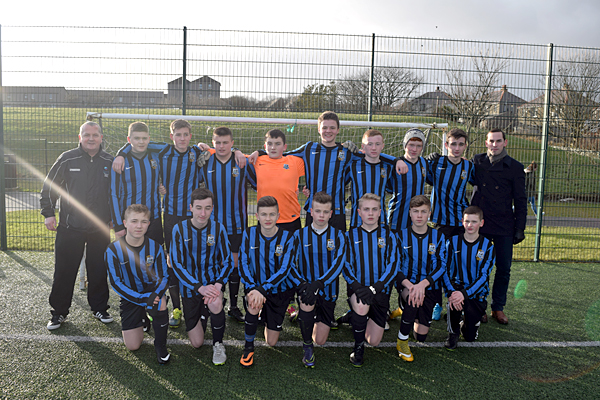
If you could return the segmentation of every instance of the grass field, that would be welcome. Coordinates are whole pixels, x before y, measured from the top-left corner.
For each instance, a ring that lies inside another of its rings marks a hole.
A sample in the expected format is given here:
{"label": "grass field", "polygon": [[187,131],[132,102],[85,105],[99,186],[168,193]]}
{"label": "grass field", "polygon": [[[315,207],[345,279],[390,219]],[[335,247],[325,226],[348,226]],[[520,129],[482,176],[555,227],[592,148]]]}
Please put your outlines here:
{"label": "grass field", "polygon": [[[164,398],[185,399],[209,398],[268,399],[375,399],[384,398],[447,399],[470,398],[517,399],[597,399],[600,379],[600,293],[597,288],[600,277],[600,264],[514,263],[506,313],[510,319],[509,325],[503,326],[491,321],[481,327],[478,342],[468,348],[462,341],[453,353],[440,346],[446,336],[444,321],[433,322],[426,346],[413,345],[414,363],[406,363],[398,358],[394,346],[399,321],[392,321],[380,347],[366,349],[365,366],[359,369],[352,367],[348,361],[352,339],[351,330],[345,326],[331,333],[328,345],[316,349],[317,367],[308,371],[302,366],[299,328],[286,320],[279,345],[273,348],[257,347],[254,368],[245,371],[239,364],[244,327],[228,319],[225,336],[228,358],[226,365],[217,368],[211,364],[212,349],[206,345],[196,351],[189,344],[183,327],[169,332],[169,348],[173,355],[172,363],[160,367],[156,362],[150,335],[140,350],[129,353],[121,342],[117,296],[111,291],[110,306],[116,322],[105,326],[91,317],[84,292],[76,289],[69,318],[58,331],[50,332],[44,328],[49,317],[47,300],[53,275],[53,254],[48,252],[0,252],[0,303],[3,319],[0,329],[0,350],[3,358],[0,370],[0,398],[13,399],[39,398],[116,399]],[[518,280],[527,280],[529,290],[518,300],[511,294]],[[337,302],[336,317],[346,310],[344,298]],[[256,342],[263,343],[260,330]]]}

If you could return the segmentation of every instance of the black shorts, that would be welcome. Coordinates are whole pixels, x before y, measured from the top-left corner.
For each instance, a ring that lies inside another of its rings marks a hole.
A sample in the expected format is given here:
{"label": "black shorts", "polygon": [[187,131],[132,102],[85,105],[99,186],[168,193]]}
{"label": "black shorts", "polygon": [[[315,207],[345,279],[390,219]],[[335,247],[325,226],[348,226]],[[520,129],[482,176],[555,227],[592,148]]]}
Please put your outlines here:
{"label": "black shorts", "polygon": [[294,232],[298,230],[302,229],[301,221],[299,217],[295,220],[290,222],[282,223],[277,223],[277,226],[283,230]]}
{"label": "black shorts", "polygon": [[[367,316],[375,322],[380,327],[384,328],[388,318],[389,304],[390,295],[382,292],[375,295]],[[350,298],[348,298],[348,303],[352,309],[352,306],[350,302]]]}
{"label": "black shorts", "polygon": [[[436,300],[438,291],[434,289],[430,289],[425,291],[425,297],[422,305],[416,309],[403,300],[403,307],[402,307],[404,311],[403,315],[414,317],[414,319],[410,320],[402,319],[408,323],[412,323],[416,321],[421,325],[428,327],[430,327],[432,316],[433,308],[437,302]],[[408,310],[410,307],[412,310]]]}
{"label": "black shorts", "polygon": [[203,329],[205,332],[208,319],[210,313],[206,304],[204,304],[204,299],[202,295],[198,294],[193,296],[190,298],[182,297],[183,311],[186,327],[186,332],[188,332],[196,327],[199,321],[203,321],[202,323]]}
{"label": "black shorts", "polygon": [[329,327],[331,327],[333,322],[335,322],[334,314],[336,303],[335,301],[331,301],[325,300],[322,296],[318,296],[315,309],[315,322],[319,322],[323,323]]}
{"label": "black shorts", "polygon": [[[329,226],[331,226],[343,232],[347,232],[346,218],[345,214],[333,214],[329,221]],[[306,217],[305,226],[309,226],[312,222],[313,220],[312,215],[308,212],[307,211]]]}
{"label": "black shorts", "polygon": [[455,236],[465,232],[464,227],[460,225],[461,226],[453,226],[447,225],[435,224],[434,228],[436,229],[443,234],[444,234],[445,238],[448,239],[453,236]]}
{"label": "black shorts", "polygon": [[281,331],[286,311],[289,305],[291,299],[293,299],[295,293],[295,289],[288,289],[287,291],[275,294],[267,294],[266,300],[262,309],[261,316],[264,321],[267,328],[273,331]]}
{"label": "black shorts", "polygon": [[122,298],[120,300],[120,312],[122,331],[132,330],[143,326],[144,324],[143,320],[146,318],[146,308],[142,306],[133,303]]}
{"label": "black shorts", "polygon": [[163,217],[164,221],[164,236],[165,250],[167,253],[170,252],[170,245],[172,237],[172,231],[175,225],[180,222],[192,218],[189,216],[177,216],[168,214],[165,212]]}
{"label": "black shorts", "polygon": [[239,249],[240,249],[243,236],[243,234],[232,234],[227,236],[230,244],[230,249],[232,253],[239,253]]}
{"label": "black shorts", "polygon": [[163,231],[162,220],[160,217],[155,219],[151,220],[150,224],[146,233],[145,236],[153,240],[161,245],[164,243]]}

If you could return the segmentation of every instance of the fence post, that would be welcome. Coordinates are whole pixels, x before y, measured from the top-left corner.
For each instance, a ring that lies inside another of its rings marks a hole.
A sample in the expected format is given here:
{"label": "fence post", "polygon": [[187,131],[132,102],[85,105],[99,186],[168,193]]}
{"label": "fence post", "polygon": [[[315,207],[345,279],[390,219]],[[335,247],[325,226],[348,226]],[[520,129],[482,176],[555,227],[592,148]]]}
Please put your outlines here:
{"label": "fence post", "polygon": [[372,35],[372,42],[371,63],[371,67],[369,84],[368,117],[368,121],[372,121],[372,117],[373,111],[372,109],[373,105],[373,98],[374,74],[375,52],[375,45],[376,37],[374,33]]}
{"label": "fence post", "polygon": [[183,28],[183,62],[182,85],[182,115],[186,115],[186,109],[187,87],[186,83],[187,77],[187,28],[185,25]]}
{"label": "fence post", "polygon": [[2,54],[1,47],[2,49],[1,24],[0,27],[0,219],[0,250],[7,251],[7,218],[5,196],[6,196],[5,185],[5,177],[4,164],[5,163],[4,142],[3,107],[3,96],[2,73]]}
{"label": "fence post", "polygon": [[552,80],[553,46],[551,42],[548,46],[546,79],[544,105],[544,112],[542,130],[541,150],[540,159],[540,172],[538,178],[538,193],[536,225],[534,257],[533,261],[539,261],[543,213],[544,193],[548,139],[550,111]]}

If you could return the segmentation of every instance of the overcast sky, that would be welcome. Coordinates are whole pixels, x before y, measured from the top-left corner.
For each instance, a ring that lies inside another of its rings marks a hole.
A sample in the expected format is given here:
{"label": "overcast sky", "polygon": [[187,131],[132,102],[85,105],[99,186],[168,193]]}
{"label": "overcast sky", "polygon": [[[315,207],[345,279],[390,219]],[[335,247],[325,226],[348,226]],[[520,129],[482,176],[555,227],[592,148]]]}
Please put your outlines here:
{"label": "overcast sky", "polygon": [[372,34],[394,36],[479,40],[538,44],[554,43],[560,45],[591,47],[600,47],[600,0],[507,0],[490,2],[483,0],[357,0],[249,1],[232,0],[183,2],[179,1],[146,1],[142,2],[105,0],[96,2],[60,1],[53,2],[34,0],[25,2],[4,2],[0,15],[0,24],[6,25],[156,27],[177,28],[184,26],[193,29],[230,29],[350,34]]}

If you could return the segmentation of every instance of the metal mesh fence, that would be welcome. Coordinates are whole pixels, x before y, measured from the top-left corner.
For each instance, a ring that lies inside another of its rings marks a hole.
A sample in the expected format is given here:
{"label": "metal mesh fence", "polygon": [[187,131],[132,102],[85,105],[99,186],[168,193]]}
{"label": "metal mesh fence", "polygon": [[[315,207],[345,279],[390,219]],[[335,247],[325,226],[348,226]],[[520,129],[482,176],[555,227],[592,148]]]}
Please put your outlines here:
{"label": "metal mesh fence", "polygon": [[[3,128],[6,246],[15,249],[52,249],[52,236],[41,224],[38,195],[43,177],[60,153],[77,145],[77,132],[88,111],[182,115],[210,115],[285,118],[315,118],[326,109],[338,112],[341,119],[410,122],[445,122],[469,132],[470,144],[466,157],[485,151],[485,135],[492,126],[502,128],[508,135],[508,153],[527,167],[535,161],[537,169],[528,177],[528,195],[536,206],[528,209],[527,241],[515,247],[516,260],[600,261],[599,153],[598,122],[600,115],[600,54],[598,49],[439,39],[274,32],[217,31],[213,30],[3,26],[0,31]],[[319,138],[316,129],[291,125],[231,125],[241,148],[246,152],[260,147],[266,130],[277,127],[288,133],[289,147]],[[124,141],[128,120],[104,124],[106,144],[113,154]],[[386,153],[402,155],[400,143],[404,130],[386,131]],[[153,140],[168,140],[168,122],[150,122]],[[212,124],[194,123],[194,140],[209,141]],[[441,130],[433,130],[429,151],[443,149]],[[343,129],[341,138],[359,141],[362,130]],[[537,218],[532,211],[540,207]]]}

